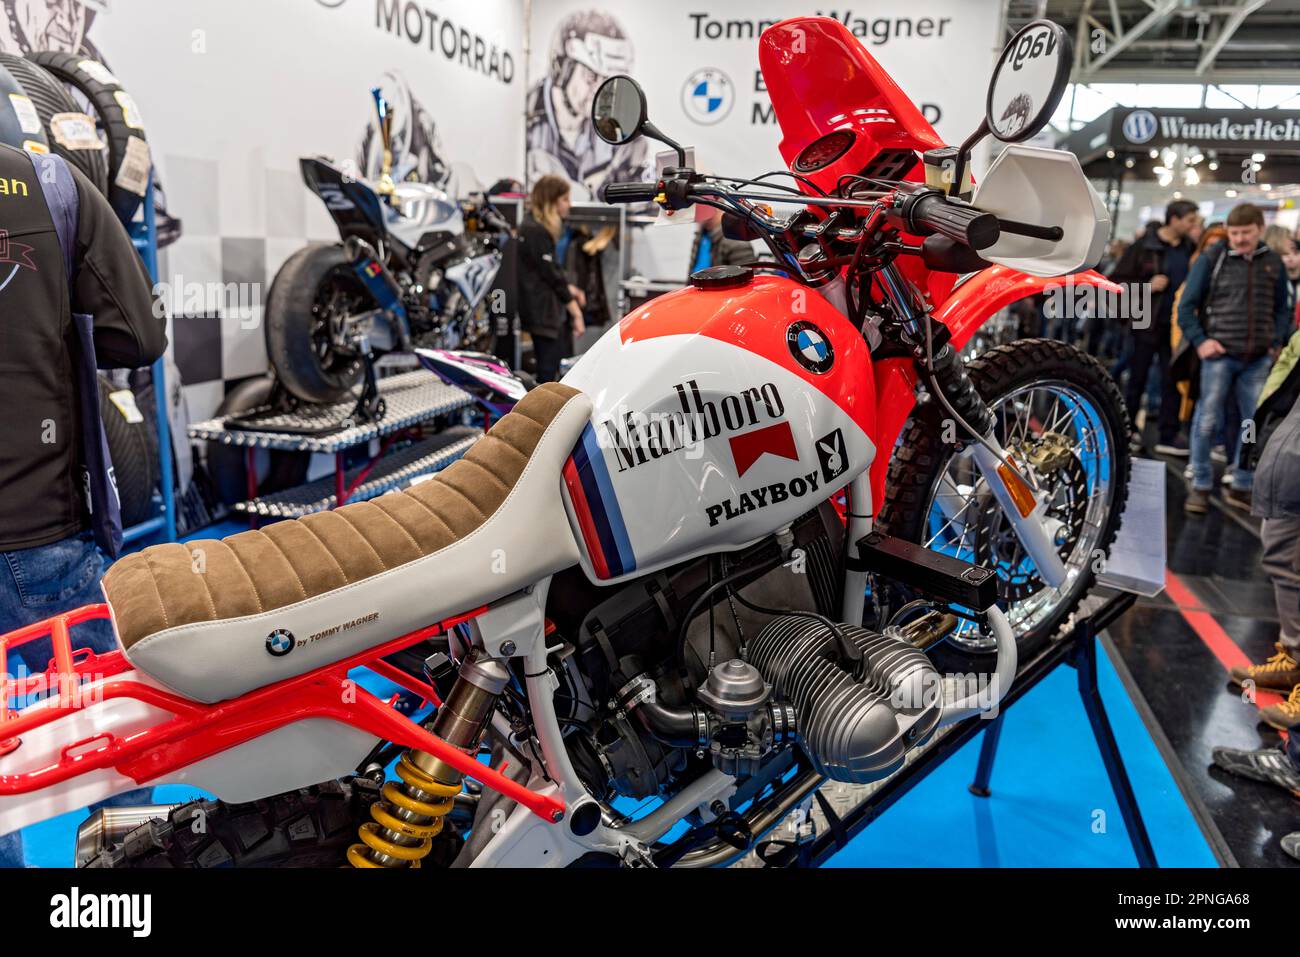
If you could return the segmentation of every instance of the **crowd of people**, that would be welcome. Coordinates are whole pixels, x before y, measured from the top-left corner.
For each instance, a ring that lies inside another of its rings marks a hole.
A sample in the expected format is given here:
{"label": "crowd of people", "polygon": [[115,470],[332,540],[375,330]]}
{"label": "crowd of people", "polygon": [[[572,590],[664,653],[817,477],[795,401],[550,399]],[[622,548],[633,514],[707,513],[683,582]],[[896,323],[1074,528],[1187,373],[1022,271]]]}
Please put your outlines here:
{"label": "crowd of people", "polygon": [[[1231,680],[1246,689],[1283,695],[1284,701],[1260,708],[1260,719],[1283,732],[1300,727],[1300,401],[1300,234],[1266,223],[1262,210],[1246,202],[1233,207],[1222,222],[1205,223],[1195,203],[1177,199],[1166,206],[1164,218],[1147,223],[1131,242],[1113,242],[1098,269],[1114,281],[1150,293],[1128,296],[1127,301],[1143,304],[1129,315],[1091,316],[1078,328],[1047,319],[1047,331],[1075,339],[1107,363],[1123,391],[1141,441],[1158,454],[1174,460],[1186,459],[1184,511],[1194,521],[1207,514],[1213,502],[1216,462],[1221,465],[1222,505],[1259,517],[1263,572],[1272,582],[1281,634],[1274,655],[1263,663],[1232,669]],[[1229,772],[1279,785],[1300,795],[1300,735],[1291,734],[1288,749],[1215,749],[1214,762]],[[1300,833],[1288,836],[1290,854],[1300,857]]]}

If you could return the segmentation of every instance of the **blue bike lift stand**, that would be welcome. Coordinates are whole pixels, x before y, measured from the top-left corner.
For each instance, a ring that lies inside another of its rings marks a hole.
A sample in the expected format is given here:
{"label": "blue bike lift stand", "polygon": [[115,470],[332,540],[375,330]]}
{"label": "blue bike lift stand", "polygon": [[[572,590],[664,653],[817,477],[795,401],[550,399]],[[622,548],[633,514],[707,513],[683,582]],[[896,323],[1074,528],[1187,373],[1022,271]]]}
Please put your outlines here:
{"label": "blue bike lift stand", "polygon": [[1063,663],[1076,669],[1078,689],[1140,868],[1158,867],[1154,851],[1098,689],[1096,651],[1098,635],[1136,603],[1137,594],[1121,591],[1075,623],[1073,629],[1019,669],[1015,683],[1000,706],[998,716],[990,721],[974,717],[958,724],[846,814],[838,816],[820,790],[813,793],[830,826],[798,851],[796,866],[821,866],[937,767],[979,733],[984,733],[974,782],[969,791],[980,797],[991,796],[990,784],[1001,731],[1009,708]]}
{"label": "blue bike lift stand", "polygon": [[[123,529],[123,544],[156,537],[166,542],[174,542],[177,537],[173,462],[170,429],[169,405],[166,381],[165,356],[160,358],[151,366],[160,468],[159,513],[146,521]],[[142,215],[139,219],[125,224],[132,241],[143,260],[152,282],[158,283],[158,246],[152,170],[142,204]]]}

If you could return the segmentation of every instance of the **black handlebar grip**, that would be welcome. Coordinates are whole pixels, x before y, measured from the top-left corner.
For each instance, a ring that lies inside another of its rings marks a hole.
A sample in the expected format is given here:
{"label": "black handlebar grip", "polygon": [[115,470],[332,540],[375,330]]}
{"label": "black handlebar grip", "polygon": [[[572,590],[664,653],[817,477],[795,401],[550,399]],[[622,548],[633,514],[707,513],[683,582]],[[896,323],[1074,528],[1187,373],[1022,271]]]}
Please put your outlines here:
{"label": "black handlebar grip", "polygon": [[603,198],[606,203],[645,203],[653,201],[658,192],[658,187],[656,183],[636,182],[608,183],[603,187]]}
{"label": "black handlebar grip", "polygon": [[981,250],[996,244],[1000,235],[1000,225],[995,215],[949,201],[940,194],[921,195],[913,204],[908,217],[917,231],[924,234],[938,233],[975,250]]}

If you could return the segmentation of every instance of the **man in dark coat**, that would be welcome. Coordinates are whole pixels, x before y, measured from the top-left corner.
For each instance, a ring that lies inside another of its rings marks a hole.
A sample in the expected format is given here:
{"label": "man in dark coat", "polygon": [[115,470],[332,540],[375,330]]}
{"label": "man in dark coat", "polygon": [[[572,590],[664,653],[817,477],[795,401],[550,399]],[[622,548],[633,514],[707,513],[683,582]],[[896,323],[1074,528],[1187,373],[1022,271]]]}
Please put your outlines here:
{"label": "man in dark coat", "polygon": [[[159,358],[166,346],[163,312],[155,309],[149,277],[127,233],[103,195],[76,168],[68,167],[77,198],[77,228],[70,238],[71,274],[42,182],[58,182],[47,165],[58,161],[0,145],[0,371],[5,387],[5,413],[0,420],[0,634],[103,599],[99,584],[105,562],[91,535],[89,504],[82,495],[82,430],[98,430],[100,423],[81,421],[77,365],[89,356],[80,352],[73,313],[92,316],[94,356],[101,368],[137,368]],[[19,646],[11,656],[33,673],[44,673],[52,655],[49,638]],[[78,628],[73,640],[101,653],[116,646],[112,632],[101,623],[88,623]],[[21,844],[18,835],[0,835],[0,866],[21,866]]]}
{"label": "man in dark coat", "polygon": [[1151,292],[1150,315],[1132,318],[1132,352],[1125,398],[1131,414],[1135,417],[1141,406],[1153,358],[1160,368],[1161,392],[1156,451],[1162,454],[1187,455],[1187,447],[1178,438],[1178,412],[1180,401],[1170,370],[1172,309],[1177,291],[1187,275],[1194,246],[1189,236],[1199,226],[1200,214],[1194,203],[1179,199],[1167,205],[1164,225],[1147,229],[1142,236],[1127,248],[1109,278],[1122,283],[1150,283]]}
{"label": "man in dark coat", "polygon": [[[1230,394],[1235,394],[1243,422],[1252,422],[1256,405],[1273,360],[1289,336],[1291,325],[1290,288],[1281,257],[1263,242],[1263,213],[1251,204],[1239,204],[1227,216],[1228,239],[1206,249],[1192,268],[1179,302],[1178,319],[1181,330],[1201,359],[1200,390],[1191,431],[1191,484],[1184,508],[1191,515],[1205,514],[1214,480],[1210,454],[1223,422]],[[1240,465],[1232,472],[1232,484],[1224,497],[1229,504],[1249,510],[1254,472]]]}

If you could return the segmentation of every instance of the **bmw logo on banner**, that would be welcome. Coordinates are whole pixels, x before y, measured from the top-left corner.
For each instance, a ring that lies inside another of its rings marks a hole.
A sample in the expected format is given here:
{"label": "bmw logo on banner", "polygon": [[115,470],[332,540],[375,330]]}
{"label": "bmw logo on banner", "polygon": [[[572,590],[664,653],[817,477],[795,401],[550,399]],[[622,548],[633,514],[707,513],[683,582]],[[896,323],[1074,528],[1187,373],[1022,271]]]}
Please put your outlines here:
{"label": "bmw logo on banner", "polygon": [[703,125],[715,124],[726,118],[734,104],[736,96],[734,85],[728,76],[717,69],[705,68],[696,71],[689,75],[683,88],[682,103],[684,111],[689,118]]}
{"label": "bmw logo on banner", "polygon": [[828,371],[833,366],[834,356],[830,341],[818,327],[809,321],[801,320],[790,325],[787,330],[787,343],[792,355],[799,364],[810,372],[819,375]]}
{"label": "bmw logo on banner", "polygon": [[1148,110],[1136,110],[1125,117],[1122,124],[1122,132],[1128,141],[1135,144],[1140,144],[1148,142],[1155,136],[1158,129],[1158,122],[1155,116]]}

